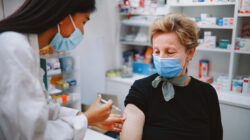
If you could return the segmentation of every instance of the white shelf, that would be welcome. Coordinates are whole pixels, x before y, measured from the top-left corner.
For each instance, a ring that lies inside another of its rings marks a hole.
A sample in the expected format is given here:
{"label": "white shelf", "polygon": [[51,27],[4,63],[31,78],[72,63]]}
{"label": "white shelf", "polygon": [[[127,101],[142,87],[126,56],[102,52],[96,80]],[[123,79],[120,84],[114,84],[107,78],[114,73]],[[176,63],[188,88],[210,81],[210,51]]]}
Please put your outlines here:
{"label": "white shelf", "polygon": [[202,6],[224,6],[235,5],[235,2],[215,2],[211,3],[203,2],[198,2],[196,3],[183,3],[169,4],[170,6],[175,7],[187,7]]}
{"label": "white shelf", "polygon": [[[149,27],[152,23],[153,21],[137,20],[133,20],[125,19],[127,20],[123,20],[122,23],[122,24],[132,26],[140,26]],[[201,28],[208,29],[233,29],[233,26],[226,26],[210,25],[197,25]]]}
{"label": "white shelf", "polygon": [[197,25],[201,28],[212,29],[233,29],[233,26],[225,26],[211,25]]}
{"label": "white shelf", "polygon": [[128,45],[141,46],[151,46],[151,44],[150,43],[140,42],[124,41],[120,41],[120,43],[124,45]]}
{"label": "white shelf", "polygon": [[244,13],[240,13],[239,12],[238,17],[250,17],[250,14]]}
{"label": "white shelf", "polygon": [[216,48],[207,48],[201,47],[197,47],[197,49],[195,50],[199,51],[203,51],[216,52],[220,52],[229,53],[232,51],[230,49],[226,49]]}
{"label": "white shelf", "polygon": [[243,50],[234,50],[235,53],[244,54],[250,54],[250,49],[249,51]]}
{"label": "white shelf", "polygon": [[58,94],[63,92],[63,91],[59,89],[55,89],[53,90],[49,90],[48,93],[50,95]]}
{"label": "white shelf", "polygon": [[127,20],[123,20],[122,23],[122,24],[132,26],[141,26],[148,27],[152,24],[153,20],[152,22],[143,20],[133,20],[125,19]]}
{"label": "white shelf", "polygon": [[62,74],[62,70],[61,69],[58,69],[54,70],[50,70],[47,72],[47,76],[50,77]]}
{"label": "white shelf", "polygon": [[[138,13],[131,13],[131,16],[161,16],[166,14],[156,14],[150,13],[152,14]],[[126,13],[120,13],[121,16],[127,16],[130,14]]]}

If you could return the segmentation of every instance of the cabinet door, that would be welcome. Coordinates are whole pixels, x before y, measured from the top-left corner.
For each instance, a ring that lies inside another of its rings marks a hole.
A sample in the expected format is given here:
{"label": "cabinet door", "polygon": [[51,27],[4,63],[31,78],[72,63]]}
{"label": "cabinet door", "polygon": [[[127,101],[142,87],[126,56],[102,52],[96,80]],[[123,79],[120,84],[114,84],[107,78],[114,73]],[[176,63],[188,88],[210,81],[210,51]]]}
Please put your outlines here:
{"label": "cabinet door", "polygon": [[118,100],[118,103],[119,109],[120,107],[123,111],[125,107],[124,106],[124,102],[125,98],[128,93],[131,86],[131,85],[126,84],[122,83],[109,80],[107,80],[106,87],[106,93],[109,94],[116,95]]}
{"label": "cabinet door", "polygon": [[249,140],[250,138],[250,110],[233,106],[222,104],[220,104],[221,110],[222,120],[224,135],[224,140]]}

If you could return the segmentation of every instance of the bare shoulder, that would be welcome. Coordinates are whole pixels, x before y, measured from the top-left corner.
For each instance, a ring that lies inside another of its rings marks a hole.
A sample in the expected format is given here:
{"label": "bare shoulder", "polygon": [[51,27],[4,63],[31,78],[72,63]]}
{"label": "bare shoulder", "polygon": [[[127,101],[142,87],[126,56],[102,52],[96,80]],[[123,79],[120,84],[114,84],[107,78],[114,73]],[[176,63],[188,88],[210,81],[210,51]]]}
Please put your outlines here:
{"label": "bare shoulder", "polygon": [[139,118],[140,117],[141,119],[141,117],[145,118],[145,116],[142,110],[139,109],[136,105],[132,104],[128,104],[125,109],[124,114],[126,114],[126,116],[129,115],[133,115],[131,116],[135,115]]}

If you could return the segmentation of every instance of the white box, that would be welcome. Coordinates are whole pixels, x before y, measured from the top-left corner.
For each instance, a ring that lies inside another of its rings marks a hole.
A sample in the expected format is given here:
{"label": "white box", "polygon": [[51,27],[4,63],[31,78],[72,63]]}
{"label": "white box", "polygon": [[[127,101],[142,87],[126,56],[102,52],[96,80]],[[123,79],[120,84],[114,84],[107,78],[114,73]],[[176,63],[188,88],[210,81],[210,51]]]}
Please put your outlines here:
{"label": "white box", "polygon": [[216,36],[204,36],[204,42],[205,48],[215,48],[216,46]]}
{"label": "white box", "polygon": [[193,3],[193,0],[179,0],[179,3],[184,4],[182,3],[186,4]]}
{"label": "white box", "polygon": [[206,13],[201,13],[201,20],[206,18],[210,16]]}
{"label": "white box", "polygon": [[239,6],[239,9],[240,13],[249,13],[250,11],[250,0],[239,0],[239,4],[238,2]]}
{"label": "white box", "polygon": [[216,17],[207,17],[206,19],[207,25],[216,25],[216,19],[217,21]]}
{"label": "white box", "polygon": [[177,0],[168,0],[168,2],[167,0],[168,4],[176,4],[177,2]]}
{"label": "white box", "polygon": [[204,34],[204,36],[211,36],[212,34],[212,32],[210,31],[205,31]]}
{"label": "white box", "polygon": [[249,78],[244,78],[243,81],[243,86],[242,93],[245,94],[249,94],[247,93],[250,92],[249,90],[248,92],[249,83],[250,84],[249,80],[250,80]]}
{"label": "white box", "polygon": [[231,27],[234,23],[234,18],[232,17],[223,17],[223,26],[230,26],[231,24]]}

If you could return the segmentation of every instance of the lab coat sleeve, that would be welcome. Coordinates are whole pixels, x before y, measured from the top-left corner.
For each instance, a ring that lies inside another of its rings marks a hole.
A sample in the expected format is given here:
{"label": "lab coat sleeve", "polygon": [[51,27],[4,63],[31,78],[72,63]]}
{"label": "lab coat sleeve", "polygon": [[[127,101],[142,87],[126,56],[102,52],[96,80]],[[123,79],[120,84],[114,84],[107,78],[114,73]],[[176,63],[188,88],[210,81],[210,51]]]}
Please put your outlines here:
{"label": "lab coat sleeve", "polygon": [[[83,140],[85,134],[87,129],[87,120],[85,116],[86,115],[80,115],[78,116],[66,116],[59,119],[53,120],[48,121],[47,128],[45,132],[45,139],[47,140],[47,139],[51,140],[54,139],[56,140],[69,139],[79,140]],[[68,125],[65,125],[66,124]]]}
{"label": "lab coat sleeve", "polygon": [[49,119],[52,120],[58,119],[66,116],[76,116],[79,111],[79,110],[74,109],[66,107],[61,106],[59,103],[55,103],[50,101],[48,105],[49,109]]}
{"label": "lab coat sleeve", "polygon": [[[49,107],[49,123],[47,124],[47,128],[45,134],[45,139],[53,139],[58,140],[67,138],[72,139],[72,138],[76,140],[82,140],[86,132],[88,123],[87,119],[85,115],[82,115],[76,116],[79,111],[79,110],[74,109],[66,107],[61,106],[57,103],[50,102],[48,105]],[[68,126],[63,126],[64,123],[68,124]],[[53,135],[56,134],[58,135]]]}
{"label": "lab coat sleeve", "polygon": [[0,78],[1,76],[0,85],[0,123],[1,139],[14,140],[24,139],[27,140],[40,140],[49,139],[54,140],[66,139],[83,140],[87,125],[87,118],[83,115],[76,116],[75,112],[67,113],[62,107],[54,108],[54,119],[50,119],[49,115],[52,110],[45,97],[37,72],[37,66],[39,65],[35,59],[36,52],[34,50],[29,44],[25,36],[21,34],[13,32],[8,33],[4,33],[0,35],[1,50],[0,53]]}
{"label": "lab coat sleeve", "polygon": [[66,107],[60,106],[60,110],[59,117],[70,116],[74,115],[72,116],[74,116],[80,111],[78,110]]}

